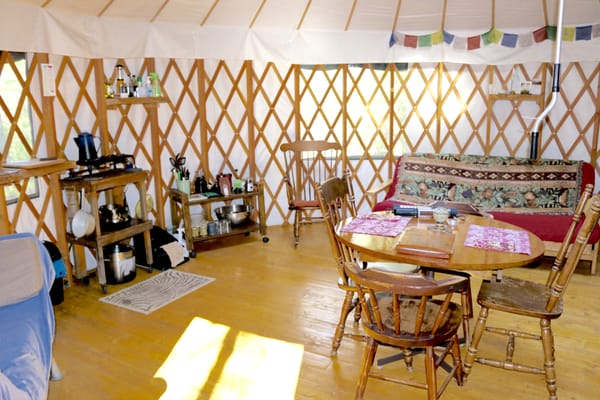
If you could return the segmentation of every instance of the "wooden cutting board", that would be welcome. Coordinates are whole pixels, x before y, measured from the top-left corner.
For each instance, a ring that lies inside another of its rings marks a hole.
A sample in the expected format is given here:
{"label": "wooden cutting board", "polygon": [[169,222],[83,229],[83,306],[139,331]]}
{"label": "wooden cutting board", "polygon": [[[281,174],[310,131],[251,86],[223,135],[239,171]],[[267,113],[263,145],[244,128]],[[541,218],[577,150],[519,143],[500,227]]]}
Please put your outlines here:
{"label": "wooden cutting board", "polygon": [[454,245],[455,235],[450,232],[431,230],[424,226],[413,226],[405,229],[396,242],[393,248],[398,252],[408,254],[421,255],[429,257],[446,259],[450,257],[454,249]]}

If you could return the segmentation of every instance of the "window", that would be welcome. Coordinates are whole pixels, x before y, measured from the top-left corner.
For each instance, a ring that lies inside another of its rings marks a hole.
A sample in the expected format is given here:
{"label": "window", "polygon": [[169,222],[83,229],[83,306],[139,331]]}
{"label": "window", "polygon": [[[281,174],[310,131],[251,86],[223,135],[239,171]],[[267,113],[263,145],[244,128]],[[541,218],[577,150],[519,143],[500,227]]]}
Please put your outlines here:
{"label": "window", "polygon": [[[25,160],[30,159],[29,149],[31,149],[33,141],[33,134],[31,112],[31,108],[27,94],[29,90],[28,86],[28,65],[25,53],[0,51],[0,151],[5,162]],[[7,201],[15,201],[19,194],[14,186],[10,185],[4,188]],[[30,180],[27,190],[29,196],[37,193],[37,180]]]}
{"label": "window", "polygon": [[[403,146],[403,137],[398,138],[395,143],[390,143],[391,134],[389,129],[396,129],[398,121],[404,121],[410,109],[410,102],[403,96],[393,98],[392,92],[397,90],[392,83],[395,74],[406,76],[408,68],[407,63],[397,63],[392,66],[387,64],[348,64],[344,74],[340,65],[301,65],[300,112],[301,123],[305,132],[311,132],[316,139],[323,139],[322,135],[333,134],[339,142],[343,142],[342,132],[346,132],[346,153],[349,158],[360,158],[367,154],[374,158],[385,157],[391,146]],[[348,117],[341,119],[343,106]],[[401,85],[397,81],[396,86]],[[394,102],[392,107],[392,97]]]}

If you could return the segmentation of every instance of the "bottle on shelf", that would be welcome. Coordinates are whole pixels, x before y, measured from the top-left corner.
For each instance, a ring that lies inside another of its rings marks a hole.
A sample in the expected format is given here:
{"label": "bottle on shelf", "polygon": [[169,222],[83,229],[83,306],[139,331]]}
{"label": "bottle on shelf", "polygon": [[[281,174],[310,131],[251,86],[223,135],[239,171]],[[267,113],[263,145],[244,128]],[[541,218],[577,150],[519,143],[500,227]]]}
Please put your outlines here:
{"label": "bottle on shelf", "polygon": [[115,88],[115,93],[116,97],[128,97],[129,95],[129,90],[128,85],[125,81],[125,76],[123,68],[123,65],[119,64],[116,65],[117,74],[117,78]]}
{"label": "bottle on shelf", "polygon": [[139,97],[137,82],[136,75],[132,74],[131,74],[129,78],[129,97]]}
{"label": "bottle on shelf", "polygon": [[511,75],[511,81],[510,94],[519,94],[521,90],[521,79],[517,68],[513,67]]}
{"label": "bottle on shelf", "polygon": [[146,95],[146,94],[143,82],[143,78],[140,76],[138,76],[136,81],[137,91],[137,96],[135,97],[145,97]]}
{"label": "bottle on shelf", "polygon": [[158,74],[156,72],[152,72],[148,75],[150,75],[151,85],[151,96],[154,97],[161,97],[162,93],[160,87],[160,83],[158,78]]}

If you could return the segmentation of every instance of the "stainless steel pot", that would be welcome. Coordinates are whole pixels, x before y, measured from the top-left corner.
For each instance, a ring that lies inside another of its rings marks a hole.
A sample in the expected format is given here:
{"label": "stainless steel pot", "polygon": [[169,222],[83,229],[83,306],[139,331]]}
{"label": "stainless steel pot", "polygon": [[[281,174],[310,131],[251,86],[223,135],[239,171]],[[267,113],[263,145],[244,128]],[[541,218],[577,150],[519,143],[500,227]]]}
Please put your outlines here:
{"label": "stainless steel pot", "polygon": [[115,204],[107,204],[99,207],[99,215],[102,229],[117,229],[127,225],[131,219],[129,212],[128,207]]}
{"label": "stainless steel pot", "polygon": [[134,250],[133,247],[125,244],[114,244],[104,247],[104,253],[105,267],[107,282],[110,284],[116,284],[128,282],[134,279],[136,275],[136,270]]}

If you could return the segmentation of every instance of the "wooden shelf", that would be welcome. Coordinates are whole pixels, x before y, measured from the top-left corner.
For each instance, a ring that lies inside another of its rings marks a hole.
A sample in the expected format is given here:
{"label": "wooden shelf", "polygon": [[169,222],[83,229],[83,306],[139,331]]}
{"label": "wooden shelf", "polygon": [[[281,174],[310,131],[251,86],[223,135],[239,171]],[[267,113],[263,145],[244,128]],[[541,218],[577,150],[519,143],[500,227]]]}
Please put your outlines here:
{"label": "wooden shelf", "polygon": [[541,94],[533,95],[535,94],[489,94],[490,100],[496,101],[500,100],[521,101],[533,101],[538,102],[543,101],[543,95]]}
{"label": "wooden shelf", "polygon": [[21,170],[15,169],[0,168],[0,185],[6,185],[14,183],[22,179],[22,175]]}
{"label": "wooden shelf", "polygon": [[[170,189],[169,194],[173,225],[178,226],[182,219],[186,236],[186,245],[191,257],[195,257],[194,243],[212,240],[229,236],[259,231],[263,237],[264,242],[268,241],[265,215],[264,196],[264,189],[262,183],[256,183],[255,191],[251,192],[236,193],[226,196],[212,197],[208,198],[194,194],[188,195],[174,188]],[[196,205],[205,206],[208,211],[207,220],[212,220],[212,203],[222,202],[226,204],[230,204],[237,199],[242,199],[244,204],[251,204],[255,199],[257,203],[257,221],[252,221],[246,225],[232,227],[231,231],[226,233],[207,236],[193,236],[191,223],[190,206]]]}
{"label": "wooden shelf", "polygon": [[[76,238],[70,233],[66,234],[67,241],[74,245],[92,248],[96,249],[97,266],[96,271],[101,288],[106,294],[106,274],[103,248],[107,245],[125,240],[139,234],[143,234],[148,266],[153,264],[150,231],[153,225],[151,221],[144,219],[133,218],[128,225],[114,230],[102,230],[99,212],[99,193],[104,192],[106,203],[113,203],[113,191],[121,191],[126,185],[133,184],[137,189],[140,199],[146,199],[146,182],[148,175],[148,171],[140,170],[130,171],[126,170],[98,176],[82,176],[74,178],[65,178],[59,181],[63,191],[77,193],[82,191],[86,194],[95,223],[95,231],[86,237]],[[85,262],[85,256],[75,248],[76,278],[86,278],[89,272]],[[142,215],[147,215],[146,203],[141,201],[141,209]],[[79,204],[68,203],[68,208],[79,208]],[[78,195],[67,195],[67,197],[76,200]]]}
{"label": "wooden shelf", "polygon": [[33,159],[31,160],[8,163],[3,166],[6,168],[21,170],[19,174],[21,178],[26,178],[36,176],[42,176],[56,173],[60,173],[75,168],[76,165],[74,161],[64,159],[42,160]]}
{"label": "wooden shelf", "polygon": [[106,105],[108,108],[112,108],[116,107],[120,105],[132,105],[136,104],[149,105],[157,105],[163,103],[167,101],[167,97],[142,97],[138,98],[134,97],[120,98],[114,97],[116,98],[106,98]]}

